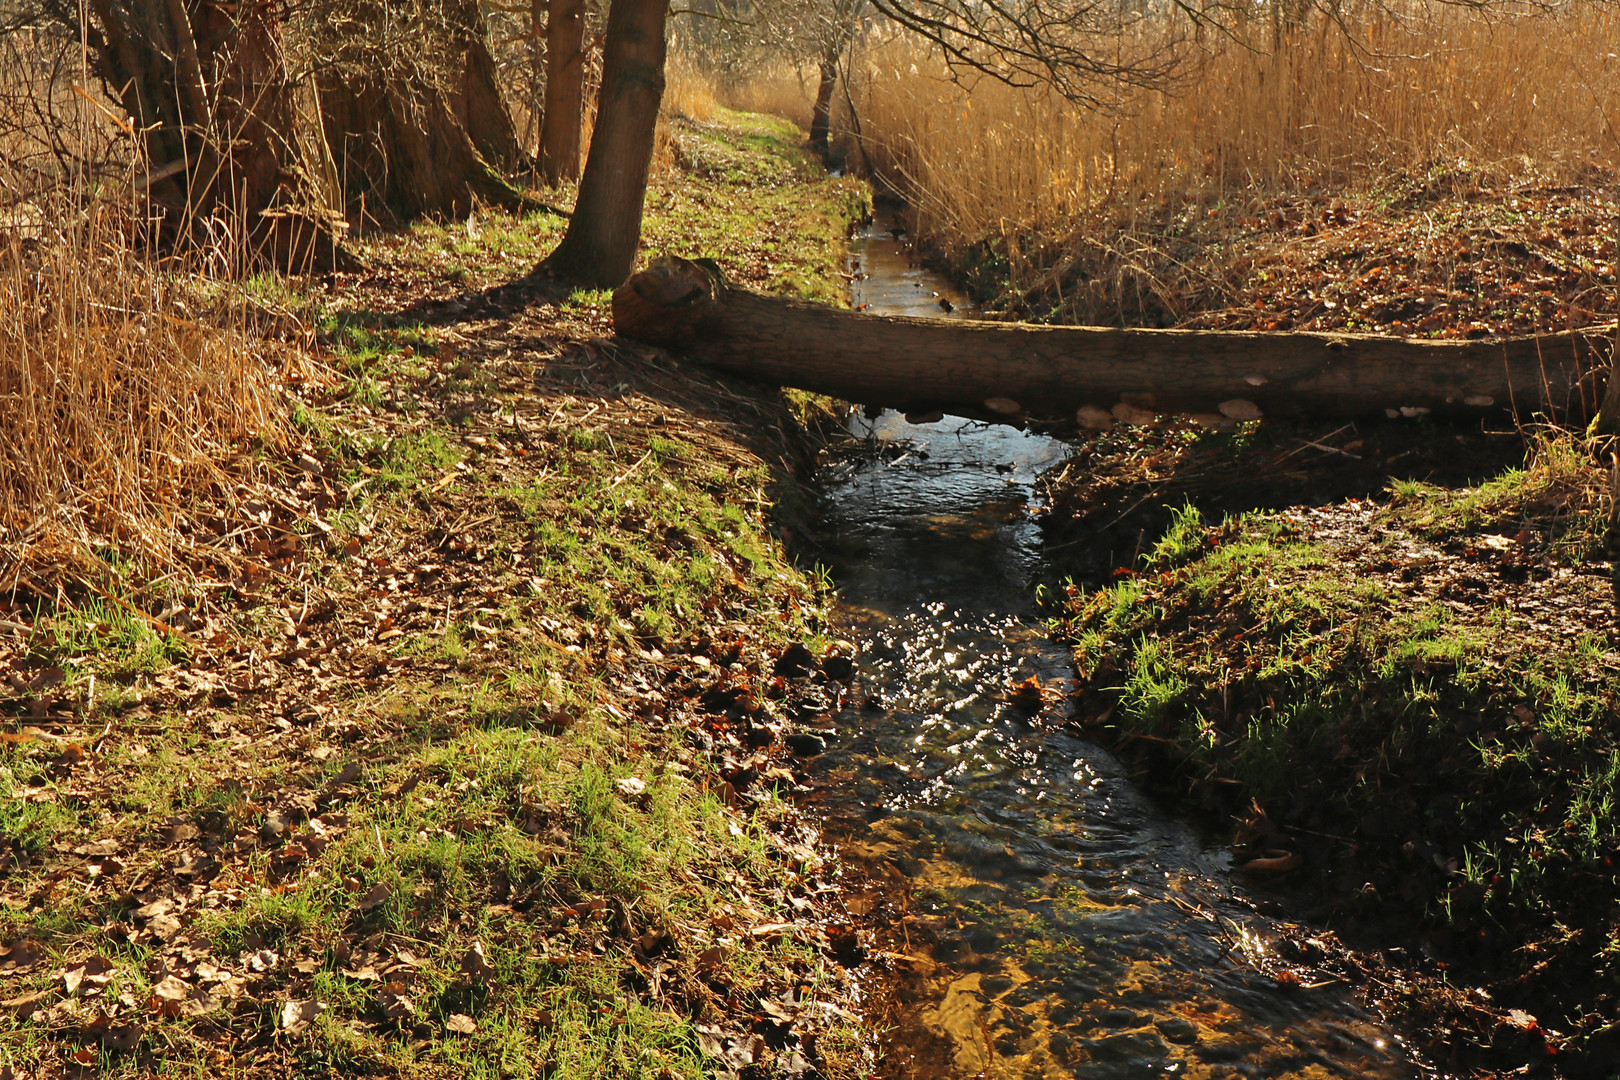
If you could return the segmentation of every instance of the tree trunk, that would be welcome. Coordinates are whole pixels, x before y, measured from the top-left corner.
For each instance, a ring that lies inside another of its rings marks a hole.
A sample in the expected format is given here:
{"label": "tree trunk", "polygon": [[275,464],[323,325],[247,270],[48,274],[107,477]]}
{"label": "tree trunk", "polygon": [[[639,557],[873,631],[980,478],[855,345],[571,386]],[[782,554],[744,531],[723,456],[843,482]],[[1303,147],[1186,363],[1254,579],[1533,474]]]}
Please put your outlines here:
{"label": "tree trunk", "polygon": [[466,43],[466,60],[463,68],[461,90],[457,103],[457,118],[469,136],[474,147],[488,164],[499,170],[514,171],[532,166],[532,161],[524,151],[500,89],[497,67],[481,33],[469,32]]}
{"label": "tree trunk", "polygon": [[345,199],[351,209],[364,198],[366,211],[381,220],[403,221],[422,216],[465,217],[475,200],[517,212],[536,204],[503,178],[500,168],[523,165],[524,155],[496,80],[495,63],[485,45],[485,19],[476,0],[443,0],[433,23],[419,28],[424,40],[420,55],[374,43],[386,21],[382,2],[358,5],[360,26],[347,29],[326,46],[339,57],[317,76],[324,128],[345,185]]}
{"label": "tree trunk", "polygon": [[630,274],[639,244],[642,214],[664,81],[666,0],[615,0],[609,12],[603,55],[603,70],[597,118],[576,205],[566,234],[556,250],[534,269],[532,276],[548,277],[599,288],[616,286]]}
{"label": "tree trunk", "polygon": [[820,75],[816,97],[813,105],[812,118],[809,134],[809,147],[825,161],[829,152],[831,102],[838,75],[837,55],[830,58],[823,58],[820,64]]}
{"label": "tree trunk", "polygon": [[1107,409],[1130,421],[1152,413],[1221,413],[1238,420],[1268,415],[1351,418],[1377,415],[1495,417],[1508,409],[1528,418],[1533,413],[1589,415],[1598,398],[1597,378],[1606,368],[1612,329],[1488,341],[1434,341],[1316,333],[1273,333],[1056,327],[874,316],[752,293],[730,285],[715,264],[664,257],[626,282],[613,294],[614,325],[624,337],[683,350],[707,365],[860,403],[1012,421],[1103,417]]}
{"label": "tree trunk", "polygon": [[99,26],[99,74],[144,134],[148,162],[146,194],[163,212],[160,228],[165,244],[218,236],[210,221],[224,221],[228,232],[246,240],[245,254],[293,270],[330,268],[338,258],[331,224],[305,211],[296,200],[296,111],[275,15],[266,5],[222,5],[196,0],[92,0],[91,9]]}
{"label": "tree trunk", "polygon": [[409,69],[385,73],[327,73],[320,81],[320,95],[326,132],[347,182],[346,199],[367,198],[371,214],[403,221],[426,215],[466,217],[475,199],[515,211],[531,206],[524,194],[506,182],[479,151],[442,91]]}
{"label": "tree trunk", "polygon": [[[583,0],[550,0],[546,19],[547,65],[540,147],[541,178],[549,187],[578,179],[584,92],[584,41],[585,25]],[[546,0],[534,0],[538,22],[538,9]]]}

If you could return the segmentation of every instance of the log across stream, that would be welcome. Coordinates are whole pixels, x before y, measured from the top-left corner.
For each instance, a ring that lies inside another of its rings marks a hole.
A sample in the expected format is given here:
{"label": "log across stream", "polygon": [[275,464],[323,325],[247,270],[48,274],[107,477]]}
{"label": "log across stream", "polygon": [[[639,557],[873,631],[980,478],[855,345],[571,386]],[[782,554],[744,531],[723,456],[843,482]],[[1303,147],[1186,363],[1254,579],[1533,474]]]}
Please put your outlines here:
{"label": "log across stream", "polygon": [[1505,340],[1443,341],[1343,334],[1057,327],[856,312],[750,292],[732,285],[712,262],[662,257],[619,287],[612,300],[618,334],[682,351],[702,363],[783,385],[915,413],[937,410],[995,420],[1077,421],[1086,427],[1147,419],[1158,413],[1193,414],[1215,423],[1285,416],[1328,418],[1448,416],[1470,419],[1546,415],[1562,418],[1589,415],[1597,406],[1614,328],[1608,327]]}
{"label": "log across stream", "polygon": [[[1038,526],[1028,512],[1036,473],[1062,460],[1069,448],[1057,440],[952,417],[921,426],[887,412],[850,421],[865,451],[832,456],[822,467],[824,519],[840,599],[841,633],[858,641],[867,701],[826,724],[829,751],[812,763],[814,801],[830,838],[871,876],[850,898],[856,911],[912,900],[891,966],[902,983],[893,998],[885,1076],[925,1078],[1297,1077],[1392,1078],[1418,1075],[1398,1041],[1358,1008],[1344,985],[1284,985],[1272,977],[1277,927],[1229,873],[1231,856],[1140,794],[1111,754],[1051,724],[1033,725],[1004,699],[1008,683],[1032,674],[1059,690],[1072,675],[1067,656],[1033,623],[1032,590],[1041,573]],[[857,301],[882,308],[935,308],[943,284],[917,275],[884,229],[855,243]]]}

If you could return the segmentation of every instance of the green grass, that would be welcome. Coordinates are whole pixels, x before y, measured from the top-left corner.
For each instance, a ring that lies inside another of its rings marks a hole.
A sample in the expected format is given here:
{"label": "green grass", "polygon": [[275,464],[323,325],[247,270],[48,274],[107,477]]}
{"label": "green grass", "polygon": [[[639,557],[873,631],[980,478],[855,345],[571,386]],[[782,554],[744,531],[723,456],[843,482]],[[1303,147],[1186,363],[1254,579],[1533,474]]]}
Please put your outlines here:
{"label": "green grass", "polygon": [[756,288],[840,306],[847,302],[847,287],[837,272],[843,264],[845,238],[850,223],[869,213],[869,193],[863,183],[828,177],[817,160],[803,149],[803,133],[783,120],[724,111],[714,125],[681,120],[671,126],[680,170],[649,202],[642,242],[647,253],[714,258],[733,276]]}
{"label": "green grass", "polygon": [[[86,1043],[78,1013],[0,1014],[0,1065],[51,1069],[82,1047],[108,1076],[204,1074],[251,1041],[272,1048],[277,1074],[667,1079],[712,1073],[698,1024],[746,1030],[753,1001],[789,989],[828,999],[845,976],[803,935],[755,938],[737,928],[792,919],[813,871],[780,842],[791,811],[767,792],[732,806],[710,756],[693,749],[653,650],[685,651],[701,638],[742,661],[804,640],[819,648],[821,587],[789,563],[768,512],[788,481],[756,454],[664,405],[672,423],[615,410],[630,384],[547,377],[544,357],[521,362],[365,312],[327,312],[305,297],[336,384],[303,395],[298,425],[325,477],[285,470],[294,498],[328,497],[323,530],[297,518],[298,551],[254,584],[231,581],[209,594],[206,648],[166,635],[116,601],[44,613],[32,660],[59,667],[86,741],[0,743],[0,944],[29,934],[49,953],[38,969],[6,978],[6,997],[61,986],[60,971],[99,954],[115,969],[99,1001],[143,1028],[135,1052]],[[752,120],[734,140],[740,173],[675,181],[694,200],[704,183],[793,233],[802,280],[833,289],[851,193],[790,160],[788,130]],[[421,273],[508,279],[554,241],[557,219],[477,214],[474,223],[428,225],[374,243],[373,256]],[[244,978],[244,995],[210,1016],[157,1018],[145,1006],[174,955],[144,934],[135,908],[167,894],[183,898],[184,938],[198,956]],[[864,1037],[846,1020],[820,1026],[825,1071],[854,1076]],[[301,1033],[278,1030],[288,1000],[317,1000],[326,1008]],[[181,857],[206,852],[221,865],[203,885],[171,877]],[[791,186],[838,188],[810,217],[790,217]],[[584,291],[557,305],[563,320],[602,313],[607,295]],[[297,306],[285,279],[256,281],[263,302]],[[115,839],[114,869],[74,851]],[[251,693],[224,692],[246,672],[271,674]],[[470,975],[463,961],[478,942],[491,970]],[[791,430],[789,410],[762,399],[761,414]],[[378,995],[395,981],[410,1010]],[[245,968],[264,949],[276,955],[263,972]],[[471,1017],[476,1031],[452,1033],[450,1017]],[[685,228],[653,211],[650,230]],[[642,944],[669,935],[653,958]],[[521,412],[527,436],[508,434]]]}
{"label": "green grass", "polygon": [[[1471,867],[1463,877],[1439,882],[1436,911],[1444,919],[1514,921],[1514,912],[1558,910],[1583,876],[1610,877],[1620,833],[1612,791],[1620,756],[1611,720],[1620,705],[1620,678],[1609,643],[1592,634],[1551,641],[1525,635],[1502,607],[1460,612],[1455,604],[1410,604],[1396,580],[1360,576],[1337,550],[1301,537],[1284,515],[1254,515],[1208,528],[1191,509],[1178,513],[1170,530],[1144,561],[1156,576],[1130,578],[1090,594],[1071,587],[1068,613],[1057,625],[1072,643],[1081,677],[1115,703],[1103,722],[1115,733],[1155,738],[1154,776],[1182,787],[1213,810],[1231,811],[1252,795],[1276,817],[1332,835],[1355,835],[1357,823],[1392,806],[1408,813],[1396,841],[1429,845]],[[1379,515],[1373,530],[1468,544],[1464,522],[1502,524],[1515,497],[1539,497],[1533,470],[1460,494],[1396,484],[1394,505]],[[1464,911],[1451,902],[1464,881],[1484,884],[1480,902]]]}

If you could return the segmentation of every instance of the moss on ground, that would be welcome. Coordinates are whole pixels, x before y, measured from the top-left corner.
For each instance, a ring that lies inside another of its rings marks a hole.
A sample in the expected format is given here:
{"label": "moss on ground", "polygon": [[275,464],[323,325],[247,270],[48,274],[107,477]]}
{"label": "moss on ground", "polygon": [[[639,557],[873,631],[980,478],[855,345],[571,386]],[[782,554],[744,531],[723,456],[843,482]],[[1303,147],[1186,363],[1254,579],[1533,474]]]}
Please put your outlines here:
{"label": "moss on ground", "polygon": [[[866,1067],[865,1039],[844,1009],[853,991],[823,925],[838,918],[829,868],[778,793],[796,780],[779,738],[792,708],[822,705],[838,688],[819,672],[822,591],[789,561],[771,503],[810,441],[803,402],[688,371],[651,349],[602,339],[602,297],[568,296],[508,318],[435,325],[375,313],[521,273],[555,238],[554,218],[484,215],[370,242],[368,275],[337,280],[329,297],[283,296],[318,323],[330,377],[289,399],[304,441],[268,465],[270,485],[208,494],[238,515],[202,538],[215,558],[188,581],[145,583],[127,599],[26,597],[5,618],[29,630],[0,639],[15,733],[1,747],[0,1068],[40,1074],[81,1067],[108,1074],[694,1077],[721,1070],[855,1075]],[[849,185],[810,173],[781,126],[734,117],[702,135],[737,158],[721,177],[684,169],[668,185],[691,204],[738,208],[714,228],[731,246],[698,252],[770,264],[766,281],[807,296],[835,288],[848,216],[863,211]],[[690,235],[666,196],[652,199],[648,236]],[[761,214],[794,235],[792,252],[746,245]]]}
{"label": "moss on ground", "polygon": [[[1470,488],[1448,489],[1406,481],[1393,484],[1386,499],[1236,516],[1215,524],[1185,506],[1154,545],[1112,585],[1090,591],[1071,586],[1060,628],[1071,642],[1084,686],[1098,693],[1085,723],[1136,763],[1143,780],[1178,790],[1208,809],[1246,821],[1243,833],[1259,858],[1292,851],[1313,916],[1367,946],[1414,945],[1437,959],[1431,994],[1385,1003],[1432,1021],[1438,1010],[1455,1019],[1457,987],[1490,986],[1491,1009],[1525,1011],[1557,1035],[1514,1041],[1509,1053],[1594,1063],[1615,1051],[1606,1005],[1619,982],[1620,817],[1614,795],[1620,772],[1620,651],[1616,651],[1614,594],[1602,545],[1609,516],[1606,476],[1593,466],[1593,448],[1565,434],[1540,438],[1527,465]],[[1504,1023],[1491,1022],[1424,1034],[1434,1052],[1495,1047]]]}

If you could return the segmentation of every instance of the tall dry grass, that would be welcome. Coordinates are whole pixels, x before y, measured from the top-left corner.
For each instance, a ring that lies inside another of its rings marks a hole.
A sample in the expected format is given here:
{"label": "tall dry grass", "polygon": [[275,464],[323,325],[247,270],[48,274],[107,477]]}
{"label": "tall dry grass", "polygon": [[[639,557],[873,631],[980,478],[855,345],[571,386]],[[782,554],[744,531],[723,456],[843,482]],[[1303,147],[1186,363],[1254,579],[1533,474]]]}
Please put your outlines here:
{"label": "tall dry grass", "polygon": [[664,118],[683,117],[701,122],[712,120],[720,103],[717,96],[716,81],[699,60],[690,53],[678,49],[671,52],[665,67],[665,87],[661,103],[661,111]]}
{"label": "tall dry grass", "polygon": [[1561,12],[1492,20],[1453,6],[1400,18],[1376,10],[1352,26],[1352,37],[1326,22],[1272,50],[1269,40],[1219,42],[1168,91],[1119,90],[1105,110],[1081,110],[1049,91],[1010,88],[994,81],[952,82],[937,57],[910,39],[875,43],[858,58],[852,82],[864,154],[872,171],[902,194],[915,212],[917,231],[948,256],[998,237],[1015,279],[1039,273],[1076,234],[1127,233],[1144,222],[1161,232],[1191,206],[1218,220],[1191,225],[1204,230],[1245,217],[1277,192],[1372,192],[1404,185],[1603,182],[1620,159],[1620,62],[1614,52],[1620,23],[1610,7],[1581,5]]}
{"label": "tall dry grass", "polygon": [[742,78],[718,80],[715,91],[718,100],[728,108],[784,117],[808,131],[818,75],[813,65],[797,64],[784,60],[757,64]]}
{"label": "tall dry grass", "polygon": [[239,485],[259,479],[258,454],[277,445],[288,425],[283,383],[297,357],[267,341],[238,285],[209,280],[152,252],[144,242],[137,186],[143,156],[104,105],[58,85],[83,69],[68,63],[42,75],[38,57],[0,50],[0,115],[12,122],[0,160],[0,596],[22,589],[46,599],[76,582],[96,586],[188,572],[199,561],[198,542],[220,525],[205,525],[200,516],[231,504]]}

